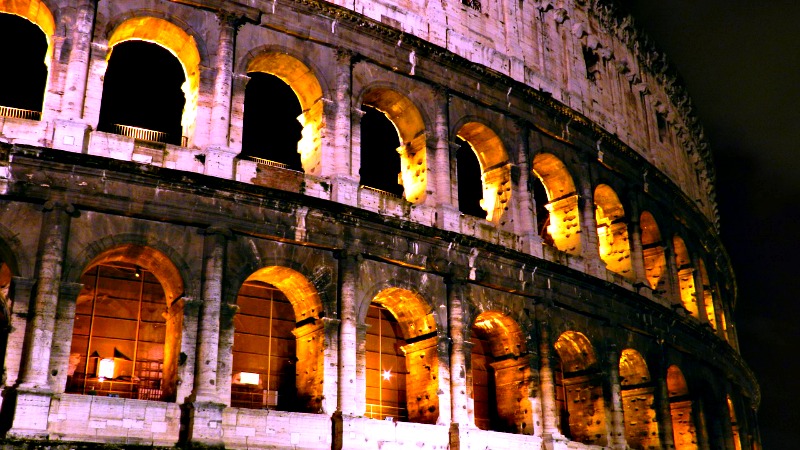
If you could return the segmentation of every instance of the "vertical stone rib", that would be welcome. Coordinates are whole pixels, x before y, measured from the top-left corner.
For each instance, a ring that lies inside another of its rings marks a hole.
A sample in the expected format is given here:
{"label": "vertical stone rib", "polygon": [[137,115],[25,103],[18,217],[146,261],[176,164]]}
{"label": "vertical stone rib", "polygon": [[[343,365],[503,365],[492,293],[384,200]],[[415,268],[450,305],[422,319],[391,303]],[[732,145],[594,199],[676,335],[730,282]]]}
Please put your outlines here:
{"label": "vertical stone rib", "polygon": [[558,416],[555,393],[555,381],[552,366],[549,335],[546,322],[540,322],[540,341],[539,346],[540,366],[539,373],[542,404],[542,434],[556,437],[560,436],[558,428]]}
{"label": "vertical stone rib", "polygon": [[334,123],[334,175],[352,176],[350,139],[351,133],[351,73],[354,54],[348,50],[338,48],[336,52],[335,99],[336,109]]}
{"label": "vertical stone rib", "polygon": [[33,316],[30,325],[28,352],[24,357],[23,369],[20,379],[22,389],[48,389],[48,371],[53,339],[56,312],[61,283],[62,268],[70,224],[70,213],[74,212],[72,205],[64,205],[48,201],[44,207],[42,226],[40,234],[40,260],[34,301]]}
{"label": "vertical stone rib", "polygon": [[451,193],[450,156],[449,123],[448,113],[449,103],[449,94],[445,88],[437,88],[434,96],[435,102],[435,116],[434,120],[435,146],[435,162],[434,166],[435,174],[435,199],[437,204],[442,204],[451,205],[453,201]]}
{"label": "vertical stone rib", "polygon": [[463,285],[456,281],[451,281],[448,285],[449,319],[449,333],[452,341],[450,362],[451,382],[452,422],[458,424],[467,425],[469,421],[467,405],[467,387],[465,354],[466,348],[464,344],[464,312],[461,298]]}
{"label": "vertical stone rib", "polygon": [[211,145],[225,147],[229,146],[229,136],[231,109],[230,107],[235,38],[236,32],[240,22],[240,18],[224,12],[220,12],[217,17],[219,22],[219,36],[214,85],[213,103],[211,115]]}
{"label": "vertical stone rib", "polygon": [[72,46],[67,65],[63,103],[63,116],[72,120],[78,120],[83,118],[89,68],[91,39],[92,39],[97,4],[96,0],[81,0],[78,5],[75,23],[71,38]]}
{"label": "vertical stone rib", "polygon": [[675,448],[674,441],[674,435],[669,396],[666,380],[666,368],[662,367],[663,374],[657,380],[656,384],[658,404],[657,416],[661,443],[664,450],[671,450]]}
{"label": "vertical stone rib", "polygon": [[202,284],[202,302],[200,315],[195,385],[195,400],[199,402],[219,402],[217,391],[218,352],[223,271],[225,260],[225,248],[229,231],[211,227],[205,231],[203,279]]}
{"label": "vertical stone rib", "polygon": [[27,325],[26,317],[28,317],[30,305],[31,295],[35,285],[35,280],[21,277],[14,276],[12,280],[10,292],[10,297],[13,310],[11,311],[10,320],[10,330],[7,339],[7,345],[5,361],[6,374],[5,385],[12,386],[16,384],[20,373],[21,364],[23,360],[23,351]]}
{"label": "vertical stone rib", "polygon": [[624,423],[624,416],[620,380],[619,367],[620,353],[615,349],[611,349],[607,355],[608,375],[608,382],[610,389],[610,395],[611,403],[610,408],[611,416],[610,425],[611,436],[609,444],[611,448],[623,450],[627,448]]}
{"label": "vertical stone rib", "polygon": [[356,398],[357,391],[356,374],[356,368],[357,350],[356,346],[357,330],[357,325],[355,298],[355,288],[357,264],[356,258],[351,255],[342,255],[339,260],[340,286],[340,322],[339,337],[339,402],[338,409],[345,415],[355,415],[357,405]]}

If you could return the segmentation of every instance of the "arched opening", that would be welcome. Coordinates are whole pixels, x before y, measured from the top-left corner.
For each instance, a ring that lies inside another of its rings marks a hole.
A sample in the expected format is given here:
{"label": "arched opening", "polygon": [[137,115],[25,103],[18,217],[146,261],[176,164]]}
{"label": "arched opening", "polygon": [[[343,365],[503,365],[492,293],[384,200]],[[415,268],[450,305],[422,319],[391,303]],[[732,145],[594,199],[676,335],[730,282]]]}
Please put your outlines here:
{"label": "arched opening", "polygon": [[322,402],[324,333],[321,317],[322,307],[320,298],[315,288],[301,273],[285,267],[271,266],[260,269],[247,278],[240,289],[237,298],[238,312],[234,318],[234,333],[232,371],[231,406],[241,408],[268,409],[314,413],[320,411]]}
{"label": "arched opening", "polygon": [[714,290],[710,282],[704,261],[699,258],[699,267],[703,289],[703,301],[705,309],[705,313],[708,321],[712,328],[716,331],[717,329],[717,319],[716,321]]}
{"label": "arched opening", "polygon": [[183,282],[176,268],[163,253],[148,247],[125,245],[104,252],[91,262],[81,276],[82,289],[77,300],[67,378],[66,393],[72,393],[149,400],[174,401],[177,383],[177,369],[183,318]]}
{"label": "arched opening", "polygon": [[693,404],[686,381],[680,369],[676,365],[668,366],[667,375],[667,387],[670,405],[670,414],[671,412],[675,449],[677,450],[698,450],[696,430],[694,420]]}
{"label": "arched opening", "polygon": [[407,97],[391,89],[375,88],[365,93],[362,103],[362,109],[365,113],[361,120],[361,151],[360,176],[362,185],[384,191],[404,198],[411,203],[418,204],[426,199],[427,175],[426,142],[425,125],[419,110]]}
{"label": "arched opening", "polygon": [[740,434],[740,430],[734,405],[730,395],[727,395],[726,399],[727,401],[727,405],[731,426],[731,430],[734,446],[734,450],[742,450],[742,446]]}
{"label": "arched opening", "polygon": [[471,374],[472,379],[470,396],[473,400],[473,413],[475,425],[480,429],[523,434],[533,434],[533,428],[531,408],[529,397],[531,376],[530,363],[525,344],[525,339],[517,323],[505,314],[495,311],[486,311],[477,317],[472,328]]}
{"label": "arched opening", "polygon": [[699,318],[699,310],[697,302],[694,278],[694,268],[692,265],[687,248],[683,240],[678,236],[673,237],[673,246],[675,254],[675,259],[678,272],[678,279],[680,291],[680,299],[684,308],[695,318]]}
{"label": "arched opening", "polygon": [[535,206],[535,215],[537,227],[536,233],[541,237],[543,244],[553,247],[557,247],[555,242],[549,231],[550,223],[550,213],[547,207],[548,203],[547,191],[539,177],[533,176],[530,181],[532,189]]}
{"label": "arched opening", "polygon": [[[44,95],[46,90],[50,52],[49,47],[49,37],[42,26],[35,21],[23,15],[17,15],[21,12],[0,4],[0,44],[0,58],[4,63],[4,70],[0,70],[0,116],[36,120],[40,120],[43,107]],[[50,17],[43,21],[52,25],[52,18],[47,10],[41,15]],[[45,10],[43,5],[38,6]]]}
{"label": "arched opening", "polygon": [[483,194],[482,185],[476,181],[481,177],[481,169],[479,161],[472,147],[463,139],[457,137],[456,141],[459,146],[456,156],[457,167],[458,195],[459,209],[461,213],[481,218],[486,218],[486,213],[481,206]]}
{"label": "arched opening", "polygon": [[624,210],[615,192],[609,186],[600,184],[595,190],[594,196],[599,248],[599,253],[608,270],[632,280],[634,276],[631,263],[630,248]]}
{"label": "arched opening", "polygon": [[[200,57],[194,38],[185,31],[168,21],[152,17],[137,17],[125,21],[115,28],[109,39],[108,68],[105,75],[103,96],[98,129],[125,135],[146,142],[167,143],[187,146],[193,135],[196,123],[200,78]],[[149,129],[135,124],[146,124],[160,129]],[[142,45],[144,43],[155,44],[155,47]]]}
{"label": "arched opening", "polygon": [[366,338],[366,416],[378,419],[390,417],[394,420],[435,424],[439,414],[438,394],[438,339],[433,315],[425,301],[415,293],[401,288],[386,288],[374,297],[369,307],[365,321],[368,326]]}
{"label": "arched opening", "polygon": [[578,197],[573,180],[562,161],[552,154],[540,153],[533,158],[533,173],[541,183],[546,195],[541,201],[537,196],[537,210],[542,204],[547,210],[547,220],[539,222],[540,228],[546,226],[546,231],[541,231],[539,236],[549,235],[556,248],[570,254],[579,255],[581,251],[580,232],[580,215],[578,209]]}
{"label": "arched opening", "polygon": [[[468,144],[479,163],[482,190],[482,194],[479,205],[485,214],[486,220],[495,223],[502,223],[502,218],[509,205],[511,197],[511,179],[509,158],[500,138],[495,132],[481,123],[469,122],[462,126],[455,135]],[[458,182],[460,195],[462,183],[477,184],[475,179],[463,179],[459,176]],[[475,214],[480,217],[484,214]]]}
{"label": "arched opening", "polygon": [[278,167],[299,171],[303,170],[297,145],[301,138],[302,127],[297,117],[301,116],[301,106],[291,87],[275,75],[257,72],[248,73],[250,78],[245,91],[242,146],[242,156],[251,157],[278,163]]}
{"label": "arched opening", "polygon": [[603,390],[595,351],[587,337],[581,333],[573,331],[567,331],[560,336],[554,345],[559,361],[555,371],[556,398],[560,411],[560,430],[565,436],[582,443],[596,445],[607,445],[607,436]]}
{"label": "arched opening", "polygon": [[644,211],[640,216],[641,237],[644,262],[645,275],[649,285],[655,291],[665,292],[666,277],[664,277],[666,270],[666,261],[664,248],[659,228],[654,218],[651,213]]}
{"label": "arched opening", "polygon": [[245,90],[242,148],[242,155],[279,163],[287,168],[312,174],[319,174],[321,170],[321,132],[324,127],[322,87],[310,68],[292,56],[282,53],[272,52],[255,57],[246,67],[250,79]]}
{"label": "arched opening", "polygon": [[656,412],[654,408],[654,387],[645,360],[638,351],[631,349],[626,349],[622,351],[619,363],[619,372],[621,380],[622,397],[626,442],[631,449],[644,450],[655,448],[659,448],[660,444],[658,429],[658,422]]}
{"label": "arched opening", "polygon": [[185,100],[181,85],[186,81],[179,62],[170,52],[158,45],[147,42],[131,40],[119,43],[114,48],[110,57],[104,81],[98,130],[125,135],[144,141],[181,145],[181,118]]}

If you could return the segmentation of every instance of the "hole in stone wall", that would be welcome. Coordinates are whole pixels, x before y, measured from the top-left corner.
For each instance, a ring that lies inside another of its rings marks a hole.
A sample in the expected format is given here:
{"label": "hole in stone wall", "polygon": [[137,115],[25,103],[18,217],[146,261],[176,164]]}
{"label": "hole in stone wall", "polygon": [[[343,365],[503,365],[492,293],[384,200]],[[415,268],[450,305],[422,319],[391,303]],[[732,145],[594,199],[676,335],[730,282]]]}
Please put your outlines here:
{"label": "hole in stone wall", "polygon": [[252,71],[245,92],[242,146],[242,155],[261,158],[284,164],[290,169],[298,171],[303,170],[297,146],[301,138],[302,127],[297,118],[303,112],[297,96],[290,86],[275,75]]}

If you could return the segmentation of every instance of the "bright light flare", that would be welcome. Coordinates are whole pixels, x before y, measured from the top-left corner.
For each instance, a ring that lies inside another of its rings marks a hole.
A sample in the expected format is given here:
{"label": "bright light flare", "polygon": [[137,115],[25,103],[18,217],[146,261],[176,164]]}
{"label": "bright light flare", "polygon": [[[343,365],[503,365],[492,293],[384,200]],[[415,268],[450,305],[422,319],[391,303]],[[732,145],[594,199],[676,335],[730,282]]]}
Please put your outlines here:
{"label": "bright light flare", "polygon": [[391,375],[392,375],[390,370],[385,370],[382,375],[383,379],[387,381],[388,381],[391,379]]}

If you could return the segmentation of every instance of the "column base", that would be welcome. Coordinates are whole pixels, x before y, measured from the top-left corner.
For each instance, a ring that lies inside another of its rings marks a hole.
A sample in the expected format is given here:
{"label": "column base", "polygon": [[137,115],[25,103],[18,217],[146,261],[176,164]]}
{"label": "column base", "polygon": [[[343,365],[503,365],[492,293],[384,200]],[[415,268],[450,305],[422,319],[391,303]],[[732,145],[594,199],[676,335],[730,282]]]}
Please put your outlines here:
{"label": "column base", "polygon": [[447,204],[439,204],[436,208],[436,227],[443,230],[456,232],[460,232],[460,221],[461,213],[457,207]]}
{"label": "column base", "polygon": [[338,175],[331,178],[332,191],[331,192],[331,200],[340,203],[351,206],[358,206],[358,197],[359,181],[356,177]]}
{"label": "column base", "polygon": [[221,178],[230,179],[234,179],[234,158],[239,154],[236,150],[224,147],[208,147],[206,149],[204,174]]}
{"label": "column base", "polygon": [[70,120],[56,119],[53,139],[52,146],[55,149],[79,153],[84,153],[88,149],[88,145],[90,132],[90,126],[86,123]]}
{"label": "column base", "polygon": [[198,443],[210,447],[224,448],[223,438],[222,419],[222,414],[226,405],[221,403],[197,401],[184,406],[186,414],[188,412],[188,425],[187,441],[193,443]]}
{"label": "column base", "polygon": [[14,391],[8,392],[3,404],[4,408],[14,408],[12,427],[8,432],[7,436],[14,438],[47,439],[49,435],[48,430],[48,421],[52,392],[48,390],[18,388]]}
{"label": "column base", "polygon": [[542,448],[545,450],[566,450],[568,447],[569,440],[561,434],[557,432],[550,433],[542,433]]}

